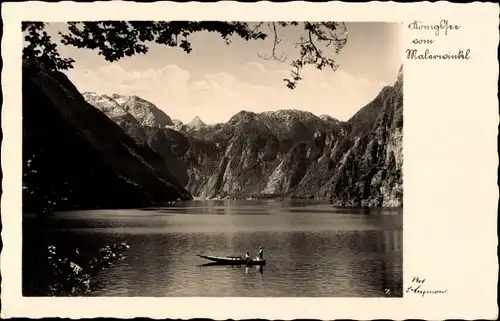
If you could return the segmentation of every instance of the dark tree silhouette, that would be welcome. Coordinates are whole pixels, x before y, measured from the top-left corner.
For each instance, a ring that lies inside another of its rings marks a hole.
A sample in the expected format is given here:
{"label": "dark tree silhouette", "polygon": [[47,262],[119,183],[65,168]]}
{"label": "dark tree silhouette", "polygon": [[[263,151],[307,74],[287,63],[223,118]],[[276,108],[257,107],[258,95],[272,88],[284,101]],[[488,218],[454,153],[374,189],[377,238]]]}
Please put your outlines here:
{"label": "dark tree silhouette", "polygon": [[[288,88],[294,89],[301,78],[300,73],[304,66],[311,65],[320,70],[326,67],[336,70],[338,66],[334,58],[328,56],[325,52],[329,48],[332,54],[338,54],[347,41],[347,31],[344,23],[334,22],[263,22],[251,24],[243,22],[195,21],[95,21],[91,22],[68,22],[68,33],[61,33],[63,44],[82,48],[95,50],[108,61],[113,62],[124,57],[148,53],[148,43],[152,42],[172,47],[179,47],[187,53],[193,51],[189,38],[191,34],[202,31],[216,32],[229,44],[232,36],[237,36],[247,41],[254,40],[264,40],[270,35],[274,39],[271,54],[266,56],[258,55],[264,59],[270,59],[283,62],[288,59],[284,54],[276,55],[277,47],[281,41],[279,34],[279,28],[286,28],[303,27],[303,34],[295,45],[299,52],[299,57],[291,62],[292,69],[290,78],[284,80]],[[25,34],[26,45],[23,51],[23,59],[28,62],[43,59],[45,65],[57,70],[66,70],[73,67],[74,60],[70,58],[61,58],[57,50],[57,45],[52,42],[50,37],[44,30],[46,23],[42,22],[22,22],[22,30]],[[268,31],[263,30],[267,25]]]}
{"label": "dark tree silhouette", "polygon": [[74,60],[70,58],[61,58],[57,50],[57,45],[52,42],[50,37],[44,30],[46,24],[42,22],[22,22],[22,30],[25,35],[24,39],[26,44],[22,51],[23,60],[30,63],[36,60],[44,64],[44,67],[50,70],[66,70],[73,67]]}

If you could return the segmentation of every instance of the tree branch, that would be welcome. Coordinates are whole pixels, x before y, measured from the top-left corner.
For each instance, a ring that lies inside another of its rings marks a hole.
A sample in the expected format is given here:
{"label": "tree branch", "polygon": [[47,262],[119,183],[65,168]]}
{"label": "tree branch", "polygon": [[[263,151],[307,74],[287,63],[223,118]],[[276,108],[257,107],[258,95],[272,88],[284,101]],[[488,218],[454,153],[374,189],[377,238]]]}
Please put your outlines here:
{"label": "tree branch", "polygon": [[276,60],[282,62],[286,62],[287,58],[283,53],[279,56],[280,57],[276,56],[276,49],[277,45],[281,42],[281,39],[279,39],[277,31],[275,22],[272,22],[272,23],[274,38],[273,46],[272,51],[270,55],[266,57],[259,54],[256,55],[261,58],[267,60]]}
{"label": "tree branch", "polygon": [[[246,22],[196,21],[88,21],[84,22],[68,22],[68,33],[61,33],[61,44],[88,49],[95,50],[109,62],[118,61],[124,57],[147,53],[149,48],[147,43],[152,42],[172,47],[179,47],[187,53],[192,51],[189,36],[194,33],[202,31],[217,33],[226,43],[230,43],[230,36],[238,36],[246,41],[253,40],[265,40],[269,34],[259,31],[264,22],[259,22],[253,29]],[[307,37],[300,36],[300,42],[295,45],[299,50],[299,58],[291,62],[291,79],[285,79],[289,88],[294,89],[297,83],[301,79],[300,72],[305,65],[313,65],[320,70],[326,66],[336,71],[338,66],[333,58],[327,57],[318,43],[324,42],[327,48],[334,44],[334,52],[338,54],[347,41],[347,31],[342,39],[335,35],[341,26],[345,31],[345,24],[334,22],[303,22],[304,27],[307,32]],[[22,22],[22,30],[25,36],[25,46],[23,50],[23,61],[36,61],[39,57],[55,62],[54,69],[63,70],[73,67],[73,59],[60,57],[56,45],[44,31],[45,23],[41,22]],[[277,27],[292,27],[299,26],[299,21],[284,22],[280,21],[268,23],[273,39],[272,51],[269,56],[257,55],[262,59],[284,62],[288,59],[283,53],[277,54],[278,46],[281,42],[278,32]]]}
{"label": "tree branch", "polygon": [[[300,48],[300,58],[295,60],[291,65],[294,69],[291,73],[291,79],[284,79],[287,86],[291,89],[295,89],[297,82],[301,79],[300,72],[305,65],[314,65],[318,70],[322,70],[326,66],[330,67],[334,71],[338,69],[338,65],[333,58],[324,55],[323,51],[316,45],[316,41],[321,41],[326,42],[326,48],[333,44],[337,45],[334,50],[337,55],[345,44],[348,39],[340,39],[331,32],[336,31],[339,29],[338,23],[333,22],[315,23],[305,22],[305,30],[307,30],[307,37],[301,36],[299,41],[295,46]],[[326,36],[326,32],[329,32],[330,37]],[[328,31],[321,31],[322,27]],[[345,30],[345,24],[342,24]],[[347,32],[345,32],[345,36],[347,36]]]}

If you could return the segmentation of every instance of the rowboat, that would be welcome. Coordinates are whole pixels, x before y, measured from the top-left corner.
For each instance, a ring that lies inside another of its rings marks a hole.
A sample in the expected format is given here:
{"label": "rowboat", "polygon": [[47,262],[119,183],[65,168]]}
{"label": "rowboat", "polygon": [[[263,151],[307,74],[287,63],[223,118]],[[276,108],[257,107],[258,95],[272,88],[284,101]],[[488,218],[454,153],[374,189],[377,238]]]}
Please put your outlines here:
{"label": "rowboat", "polygon": [[197,256],[215,262],[216,264],[227,265],[264,265],[266,264],[266,260],[262,260],[258,258],[254,258],[252,259],[246,260],[242,257],[238,256],[228,256],[224,257],[210,256],[197,254]]}

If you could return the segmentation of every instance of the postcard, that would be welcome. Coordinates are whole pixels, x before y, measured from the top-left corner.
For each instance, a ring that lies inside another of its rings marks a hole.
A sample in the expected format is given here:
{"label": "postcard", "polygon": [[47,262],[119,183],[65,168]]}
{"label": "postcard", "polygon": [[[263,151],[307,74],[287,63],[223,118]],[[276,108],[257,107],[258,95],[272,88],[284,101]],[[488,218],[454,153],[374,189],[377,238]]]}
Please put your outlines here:
{"label": "postcard", "polygon": [[498,269],[496,220],[498,199],[497,172],[498,99],[498,6],[493,4],[411,3],[232,3],[141,3],[113,1],[88,3],[19,2],[3,4],[2,71],[3,106],[2,111],[2,317],[70,317],[260,319],[408,319],[497,319],[498,313],[496,294]]}

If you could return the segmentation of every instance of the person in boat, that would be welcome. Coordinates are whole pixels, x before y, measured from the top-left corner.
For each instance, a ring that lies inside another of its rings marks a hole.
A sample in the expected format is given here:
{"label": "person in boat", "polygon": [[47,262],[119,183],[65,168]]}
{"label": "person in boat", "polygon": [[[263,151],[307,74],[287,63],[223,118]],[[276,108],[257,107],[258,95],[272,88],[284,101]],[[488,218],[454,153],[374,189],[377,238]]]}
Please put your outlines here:
{"label": "person in boat", "polygon": [[246,252],[245,257],[244,255],[244,260],[248,262],[251,258],[249,252]]}
{"label": "person in boat", "polygon": [[258,255],[260,260],[263,260],[263,247],[261,246],[260,245]]}

